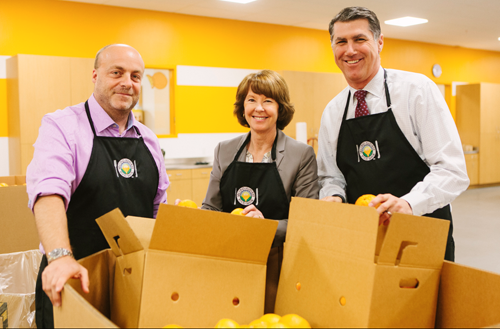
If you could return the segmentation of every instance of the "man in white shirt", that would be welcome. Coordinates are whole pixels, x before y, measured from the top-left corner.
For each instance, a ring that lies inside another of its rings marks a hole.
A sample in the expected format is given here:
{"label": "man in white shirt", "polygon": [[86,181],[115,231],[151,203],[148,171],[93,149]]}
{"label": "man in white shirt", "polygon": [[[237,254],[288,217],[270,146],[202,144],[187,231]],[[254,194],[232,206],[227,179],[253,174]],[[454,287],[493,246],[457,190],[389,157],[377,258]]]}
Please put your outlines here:
{"label": "man in white shirt", "polygon": [[[423,75],[397,70],[383,69],[379,63],[384,41],[379,22],[374,12],[362,7],[350,7],[344,9],[331,21],[329,30],[336,63],[343,73],[349,85],[330,102],[323,113],[319,135],[318,165],[321,199],[325,201],[354,203],[358,197],[364,194],[376,194],[369,206],[379,205],[377,210],[380,215],[380,223],[387,224],[393,212],[417,215],[422,215],[451,220],[450,203],[468,187],[469,183],[460,139],[455,124],[445,101],[435,83]],[[454,261],[454,244],[451,224],[445,258]]]}

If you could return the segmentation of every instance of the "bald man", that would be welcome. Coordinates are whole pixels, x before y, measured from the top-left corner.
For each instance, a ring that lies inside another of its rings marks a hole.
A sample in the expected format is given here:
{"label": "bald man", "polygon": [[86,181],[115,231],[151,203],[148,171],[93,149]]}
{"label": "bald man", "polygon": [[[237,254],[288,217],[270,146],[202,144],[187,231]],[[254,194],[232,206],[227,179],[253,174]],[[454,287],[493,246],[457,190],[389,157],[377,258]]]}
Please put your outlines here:
{"label": "bald man", "polygon": [[118,207],[125,216],[129,215],[155,218],[160,203],[166,203],[166,190],[169,184],[164,165],[164,161],[157,137],[150,129],[135,120],[131,112],[138,101],[144,72],[144,63],[139,53],[128,45],[113,44],[105,47],[97,52],[92,78],[95,85],[94,92],[87,101],[44,116],[35,145],[34,157],[27,170],[27,188],[31,207],[34,213],[41,243],[40,248],[44,254],[40,267],[36,291],[36,327],[53,327],[53,306],[61,306],[60,292],[69,278],[80,278],[83,291],[88,292],[89,282],[87,270],[75,261],[110,247],[94,219]]}

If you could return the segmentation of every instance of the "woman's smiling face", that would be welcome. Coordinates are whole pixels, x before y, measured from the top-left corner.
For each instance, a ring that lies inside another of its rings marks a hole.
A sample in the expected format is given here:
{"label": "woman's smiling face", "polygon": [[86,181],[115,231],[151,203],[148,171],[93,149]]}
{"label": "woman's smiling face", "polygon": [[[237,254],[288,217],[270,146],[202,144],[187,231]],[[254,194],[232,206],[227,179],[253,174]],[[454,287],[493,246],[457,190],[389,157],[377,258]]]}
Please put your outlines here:
{"label": "woman's smiling face", "polygon": [[261,94],[254,93],[250,87],[244,102],[245,117],[252,131],[259,133],[267,133],[276,130],[276,123],[278,118],[279,104],[273,99]]}

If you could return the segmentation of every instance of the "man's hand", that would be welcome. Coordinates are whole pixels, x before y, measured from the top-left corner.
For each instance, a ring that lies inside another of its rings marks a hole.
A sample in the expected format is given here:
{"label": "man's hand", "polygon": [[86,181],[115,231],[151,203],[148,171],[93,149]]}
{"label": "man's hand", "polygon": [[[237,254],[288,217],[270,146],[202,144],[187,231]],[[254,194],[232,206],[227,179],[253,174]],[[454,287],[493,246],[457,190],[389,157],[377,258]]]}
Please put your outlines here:
{"label": "man's hand", "polygon": [[343,202],[341,198],[337,196],[329,196],[322,198],[321,201],[334,202],[342,203]]}
{"label": "man's hand", "polygon": [[412,209],[408,202],[391,194],[379,194],[370,202],[369,206],[374,207],[378,204],[380,204],[376,209],[379,214],[379,224],[389,225],[391,215],[396,212],[406,214],[413,214]]}
{"label": "man's hand", "polygon": [[74,258],[67,256],[55,260],[46,267],[42,274],[42,285],[43,289],[52,302],[53,306],[61,306],[61,292],[68,279],[72,278],[81,280],[81,288],[85,293],[89,293],[89,279],[87,270],[77,262]]}
{"label": "man's hand", "polygon": [[242,215],[244,215],[248,217],[259,218],[265,219],[262,213],[254,206],[256,205],[249,205],[242,211]]}

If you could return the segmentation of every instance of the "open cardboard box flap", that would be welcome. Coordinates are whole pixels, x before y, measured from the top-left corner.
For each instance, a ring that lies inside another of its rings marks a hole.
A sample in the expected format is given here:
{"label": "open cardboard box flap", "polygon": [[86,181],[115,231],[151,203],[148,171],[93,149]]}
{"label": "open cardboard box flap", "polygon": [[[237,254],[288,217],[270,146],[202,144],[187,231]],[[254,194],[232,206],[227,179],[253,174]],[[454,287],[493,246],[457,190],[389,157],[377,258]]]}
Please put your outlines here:
{"label": "open cardboard box flap", "polygon": [[442,268],[436,319],[436,328],[478,328],[483,327],[500,328],[500,274],[493,273],[446,261],[445,261]]}
{"label": "open cardboard box flap", "polygon": [[374,208],[299,198],[292,198],[285,249],[276,305],[277,314],[297,313],[310,320],[311,326],[328,327],[434,327],[440,270],[443,262],[447,235],[448,222],[441,220],[394,213],[388,226],[379,226],[379,216]]}
{"label": "open cardboard box flap", "polygon": [[144,249],[167,251],[248,261],[266,265],[268,255],[277,227],[276,221],[258,219],[205,210],[202,217],[199,210],[171,205],[161,204],[158,213],[156,221],[151,219],[129,216],[125,219],[118,208],[102,216],[96,220],[104,234],[108,243],[116,256],[125,255]]}
{"label": "open cardboard box flap", "polygon": [[33,213],[28,207],[28,195],[26,191],[26,186],[18,186],[0,187],[0,254],[17,252],[38,249],[39,243],[39,239]]}
{"label": "open cardboard box flap", "polygon": [[[213,326],[220,318],[229,317],[242,322],[249,322],[263,314],[267,257],[278,225],[276,221],[251,218],[223,213],[161,204],[156,220],[130,216],[125,219],[120,211],[116,209],[96,219],[111,248],[105,251],[110,257],[104,257],[104,251],[80,260],[87,263],[89,271],[95,271],[97,265],[105,269],[112,266],[113,270],[102,271],[92,274],[102,278],[95,278],[90,282],[97,283],[92,289],[102,290],[105,295],[109,295],[109,303],[85,298],[115,325],[122,327],[160,327],[170,323],[199,327]],[[79,325],[67,313],[61,315],[60,325],[72,326]],[[85,304],[86,313],[95,320],[94,324],[107,323],[96,318]],[[76,303],[83,302],[77,298],[69,297]],[[71,311],[66,308],[66,312],[78,312],[78,307]],[[78,289],[77,284],[67,291]],[[105,262],[109,265],[98,265]]]}
{"label": "open cardboard box flap", "polygon": [[354,216],[351,207],[344,204],[333,203],[293,197],[290,207],[290,212],[287,233],[286,244],[293,244],[307,245],[309,247],[323,250],[327,250],[332,253],[373,262],[374,258],[377,239],[378,223],[378,215],[374,209],[365,207],[356,207],[356,212]]}
{"label": "open cardboard box flap", "polygon": [[[396,213],[391,216],[391,221],[387,229],[379,254],[377,263],[387,265],[396,265],[400,266],[433,268],[440,269],[442,265],[446,247],[447,236],[449,228],[449,221],[442,220],[428,217],[420,217]],[[383,228],[379,231],[382,232]]]}
{"label": "open cardboard box flap", "polygon": [[125,219],[119,208],[117,208],[100,217],[96,220],[107,241],[116,257],[129,254],[144,249],[143,244],[140,242],[130,224]]}
{"label": "open cardboard box flap", "polygon": [[277,222],[272,220],[266,220],[233,215],[225,213],[161,204],[156,221],[149,248],[159,250],[224,258],[248,261],[262,264],[266,264],[269,252],[277,227]]}
{"label": "open cardboard box flap", "polygon": [[326,249],[336,254],[343,255],[372,262],[375,260],[378,264],[414,267],[441,268],[446,246],[447,233],[450,222],[427,217],[420,217],[396,213],[392,215],[390,226],[378,226],[379,216],[375,209],[371,207],[363,207],[337,203],[331,203],[294,197],[291,204],[288,228],[287,243],[307,244],[308,246],[320,249]]}

